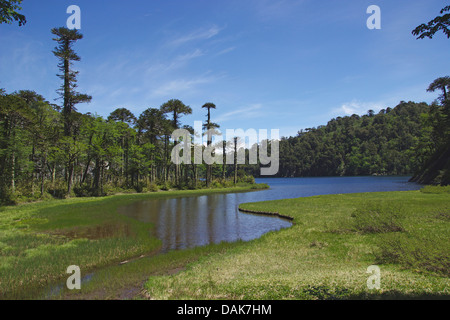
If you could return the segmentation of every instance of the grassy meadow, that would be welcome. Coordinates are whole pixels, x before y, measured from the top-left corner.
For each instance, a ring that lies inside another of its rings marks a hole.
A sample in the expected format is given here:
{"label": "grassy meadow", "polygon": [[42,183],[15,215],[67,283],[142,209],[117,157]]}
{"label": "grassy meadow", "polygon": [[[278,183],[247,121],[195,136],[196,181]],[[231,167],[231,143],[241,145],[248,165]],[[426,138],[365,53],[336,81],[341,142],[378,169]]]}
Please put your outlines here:
{"label": "grassy meadow", "polygon": [[[448,188],[426,187],[423,192],[417,191],[334,195],[244,204],[240,206],[247,210],[277,212],[294,218],[294,226],[288,229],[267,234],[259,239],[239,245],[222,252],[203,257],[199,261],[189,264],[186,270],[175,275],[153,276],[145,283],[146,296],[152,299],[444,299],[450,298],[450,194]],[[370,276],[366,269],[372,265],[378,265],[380,269],[380,289],[368,289],[367,283]]]}
{"label": "grassy meadow", "polygon": [[[242,204],[243,209],[280,213],[294,218],[292,228],[269,233],[258,239],[248,242],[223,243],[159,254],[160,241],[148,234],[152,226],[119,214],[117,208],[135,201],[164,197],[192,196],[220,192],[238,192],[251,190],[251,185],[236,188],[121,195],[102,198],[77,198],[20,205],[0,208],[0,299],[272,299],[448,299],[450,295],[450,227],[450,189],[440,187],[427,187],[418,191],[330,195],[256,203]],[[66,270],[69,265],[78,265],[87,281],[83,280],[81,290],[65,290]],[[380,289],[368,289],[367,284],[370,275],[366,270],[372,264],[380,267]]]}
{"label": "grassy meadow", "polygon": [[[0,299],[24,299],[47,298],[48,289],[57,284],[64,284],[69,275],[66,271],[68,266],[75,265],[80,267],[83,276],[106,267],[112,267],[136,257],[151,256],[159,250],[161,244],[159,240],[149,235],[152,225],[140,222],[116,212],[119,207],[135,201],[157,198],[204,195],[204,194],[249,191],[267,187],[266,185],[242,185],[234,188],[159,192],[153,193],[119,195],[101,198],[76,198],[47,201],[4,207],[0,207]],[[119,275],[115,276],[111,282],[117,286],[105,293],[105,281],[97,282],[100,289],[99,298],[113,298],[115,294],[122,294],[114,291],[133,286],[141,286],[144,279],[139,283],[135,283],[130,270],[123,276],[123,282],[119,282]],[[140,268],[136,277],[141,278],[145,270],[154,270],[158,263],[152,261],[147,269]],[[57,297],[62,297],[70,293],[62,291]],[[133,263],[132,269],[143,264]],[[183,262],[191,261],[193,257],[189,257]],[[168,269],[174,264],[169,261]],[[197,258],[197,252],[192,255]],[[126,268],[121,268],[119,274]],[[109,278],[111,273],[106,271]]]}

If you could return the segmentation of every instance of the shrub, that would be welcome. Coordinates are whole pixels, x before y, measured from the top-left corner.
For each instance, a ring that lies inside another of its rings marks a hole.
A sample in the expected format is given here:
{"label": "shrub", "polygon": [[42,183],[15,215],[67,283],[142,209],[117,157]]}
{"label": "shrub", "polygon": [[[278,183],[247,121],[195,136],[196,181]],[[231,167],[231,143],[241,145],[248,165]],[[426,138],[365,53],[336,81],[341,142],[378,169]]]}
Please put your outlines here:
{"label": "shrub", "polygon": [[439,194],[450,193],[450,186],[439,186],[427,185],[420,190],[420,192],[430,194]]}
{"label": "shrub", "polygon": [[160,190],[167,191],[169,191],[171,187],[170,187],[169,183],[165,182],[166,183],[162,183],[160,186]]}
{"label": "shrub", "polygon": [[153,183],[150,183],[148,186],[148,191],[153,192],[158,192],[159,190],[159,186],[158,188],[157,184]]}
{"label": "shrub", "polygon": [[146,183],[142,181],[139,181],[134,187],[134,188],[137,193],[143,193],[146,186]]}
{"label": "shrub", "polygon": [[406,268],[412,269],[418,271],[426,271],[446,276],[450,276],[450,243],[448,238],[442,237],[438,234],[431,234],[426,236],[415,234],[386,234],[378,240],[378,249],[374,254],[379,263],[388,263],[399,264]]}
{"label": "shrub", "polygon": [[89,185],[84,184],[84,185],[74,187],[73,189],[76,196],[79,197],[89,197],[93,195],[93,193]]}
{"label": "shrub", "polygon": [[376,233],[399,232],[404,231],[401,221],[404,216],[404,209],[394,203],[370,202],[360,207],[352,214],[354,227],[357,231],[364,233]]}
{"label": "shrub", "polygon": [[214,188],[221,188],[225,187],[219,182],[221,181],[215,180],[213,182],[212,180],[211,187]]}
{"label": "shrub", "polygon": [[248,176],[244,175],[244,176],[239,178],[238,181],[244,183],[251,184],[255,184],[255,178],[252,176]]}

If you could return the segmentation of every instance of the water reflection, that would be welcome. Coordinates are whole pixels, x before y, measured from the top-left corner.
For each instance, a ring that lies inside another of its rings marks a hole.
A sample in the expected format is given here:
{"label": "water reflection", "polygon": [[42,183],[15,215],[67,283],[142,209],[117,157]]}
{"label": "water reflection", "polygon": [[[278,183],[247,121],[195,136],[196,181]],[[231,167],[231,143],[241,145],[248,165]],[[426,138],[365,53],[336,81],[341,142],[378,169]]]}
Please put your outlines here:
{"label": "water reflection", "polygon": [[215,194],[213,195],[168,199],[160,199],[137,202],[120,208],[120,212],[140,221],[155,224],[154,235],[161,240],[163,244],[162,251],[165,252],[169,250],[190,248],[224,241],[229,242],[240,240],[248,241],[259,237],[265,233],[292,226],[290,222],[279,218],[245,214],[238,211],[240,194]]}
{"label": "water reflection", "polygon": [[163,241],[163,252],[174,249],[182,249],[225,241],[230,242],[240,240],[248,241],[257,238],[270,231],[275,231],[291,226],[291,222],[275,217],[248,214],[239,212],[238,207],[241,203],[302,197],[324,194],[389,191],[412,190],[420,189],[420,185],[408,182],[408,177],[341,177],[337,178],[309,178],[287,179],[256,179],[259,183],[263,182],[269,184],[272,189],[255,192],[228,194],[215,194],[202,196],[142,201],[121,208],[120,212],[141,221],[154,223],[154,235]]}

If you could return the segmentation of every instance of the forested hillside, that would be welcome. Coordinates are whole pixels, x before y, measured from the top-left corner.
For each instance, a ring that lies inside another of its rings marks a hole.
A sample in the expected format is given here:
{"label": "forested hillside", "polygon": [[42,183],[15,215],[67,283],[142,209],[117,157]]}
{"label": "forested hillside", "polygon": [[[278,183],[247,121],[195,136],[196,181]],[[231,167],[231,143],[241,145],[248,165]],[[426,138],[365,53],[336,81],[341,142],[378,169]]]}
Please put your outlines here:
{"label": "forested hillside", "polygon": [[376,115],[371,109],[367,115],[361,116],[355,115],[333,119],[325,126],[302,131],[295,137],[283,138],[280,144],[280,166],[279,177],[327,176],[375,175],[401,175],[413,173],[421,161],[420,155],[416,155],[416,149],[421,142],[423,118],[428,111],[429,107],[426,103],[402,102],[396,107],[382,110]]}

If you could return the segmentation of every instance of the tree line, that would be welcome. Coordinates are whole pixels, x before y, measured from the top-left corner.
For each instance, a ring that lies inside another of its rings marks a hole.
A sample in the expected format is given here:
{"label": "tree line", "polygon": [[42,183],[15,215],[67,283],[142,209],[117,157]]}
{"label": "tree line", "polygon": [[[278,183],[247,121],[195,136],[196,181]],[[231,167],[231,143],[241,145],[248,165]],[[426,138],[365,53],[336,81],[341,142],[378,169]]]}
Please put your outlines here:
{"label": "tree line", "polygon": [[[425,138],[422,134],[424,129],[422,121],[430,107],[427,103],[402,102],[394,108],[384,109],[377,113],[370,109],[364,116],[355,115],[334,118],[326,125],[299,131],[296,137],[283,137],[280,142],[280,169],[277,176],[282,177],[353,176],[360,175],[403,175],[412,174],[424,160],[424,155],[417,153],[419,147],[423,145]],[[247,171],[257,174],[258,170],[246,166]]]}
{"label": "tree line", "polygon": [[[192,128],[181,123],[182,117],[192,113],[192,109],[177,99],[169,100],[158,108],[149,108],[136,117],[129,109],[117,109],[106,118],[90,113],[84,114],[77,112],[77,104],[91,102],[92,96],[77,91],[77,71],[72,67],[80,58],[72,47],[84,37],[77,31],[63,27],[50,30],[57,44],[52,53],[57,57],[61,86],[57,89],[61,105],[51,103],[35,91],[25,90],[9,93],[0,88],[0,203],[10,203],[19,197],[41,198],[46,196],[63,197],[69,195],[104,195],[112,189],[133,189],[139,191],[172,188],[194,188],[236,184],[240,180],[253,182],[253,176],[259,176],[261,164],[237,166],[237,161],[234,165],[172,164],[170,156],[171,150],[177,142],[169,139],[174,129],[185,128],[194,134]],[[450,104],[449,99],[450,77],[435,79],[427,91],[439,91],[443,93],[431,106],[424,103],[402,102],[393,109],[388,108],[376,114],[372,111],[362,116],[355,115],[332,119],[327,125],[300,131],[296,137],[283,138],[280,142],[280,164],[279,177],[408,174],[415,173],[413,180],[418,182],[448,184],[450,180]],[[441,10],[442,15],[416,28],[413,33],[418,39],[431,38],[440,30],[449,38],[450,5]],[[21,0],[2,0],[0,4],[0,23],[18,22],[19,26],[26,24],[26,18],[19,13]],[[211,121],[211,113],[217,106],[209,102],[202,107],[208,111],[203,128],[210,131],[220,127]],[[223,157],[228,151],[237,154],[237,137],[228,144],[224,144]],[[208,134],[206,148],[212,144],[212,138]]]}
{"label": "tree line", "polygon": [[416,151],[417,156],[422,160],[414,174],[412,181],[424,184],[437,184],[446,185],[450,184],[450,90],[450,77],[446,76],[437,79],[431,83],[427,91],[432,92],[438,91],[442,94],[436,99],[430,107],[427,113],[423,115],[423,127],[421,139]]}
{"label": "tree line", "polygon": [[[171,151],[178,141],[171,141],[172,131],[181,128],[186,129],[194,135],[193,127],[182,125],[181,120],[183,116],[192,114],[192,108],[177,99],[169,100],[158,108],[149,108],[137,116],[125,108],[116,109],[106,118],[91,113],[83,114],[78,112],[76,106],[81,103],[91,102],[92,97],[77,91],[77,71],[72,67],[80,58],[73,48],[75,43],[83,38],[79,31],[62,27],[51,30],[57,45],[52,52],[58,60],[59,75],[62,84],[57,91],[61,105],[49,103],[42,95],[30,90],[22,90],[8,94],[4,89],[0,89],[0,202],[9,203],[19,196],[36,198],[51,195],[57,197],[63,197],[68,195],[89,196],[98,196],[106,194],[111,189],[133,189],[137,191],[175,188],[193,188],[234,185],[241,181],[254,182],[253,177],[246,177],[242,171],[238,174],[236,165],[173,164],[171,160]],[[219,128],[218,124],[211,122],[211,111],[217,107],[209,101],[203,107],[207,112],[207,118],[203,126],[206,131]],[[207,146],[211,145],[213,137],[207,136]],[[228,149],[224,147],[223,154],[225,158]],[[229,152],[236,152],[236,147]]]}

